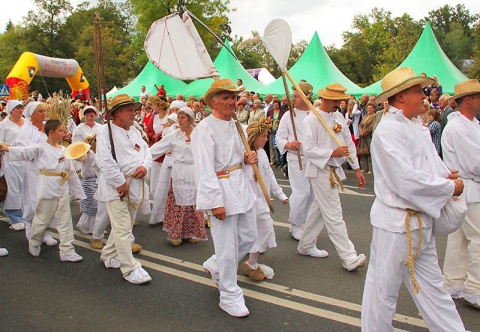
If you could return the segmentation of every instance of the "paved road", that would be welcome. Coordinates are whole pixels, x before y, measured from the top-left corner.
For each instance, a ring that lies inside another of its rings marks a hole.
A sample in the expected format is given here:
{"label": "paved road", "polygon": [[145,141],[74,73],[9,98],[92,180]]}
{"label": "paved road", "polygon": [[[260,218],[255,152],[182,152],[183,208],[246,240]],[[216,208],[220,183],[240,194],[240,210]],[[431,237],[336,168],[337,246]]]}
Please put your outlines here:
{"label": "paved road", "polygon": [[[344,270],[332,244],[325,231],[320,235],[318,247],[331,253],[328,258],[320,259],[301,256],[296,253],[297,242],[290,237],[288,230],[288,207],[282,206],[278,200],[273,200],[277,247],[260,256],[260,260],[273,268],[276,274],[274,280],[255,283],[244,276],[243,270],[239,268],[239,282],[244,291],[251,314],[248,318],[240,319],[231,318],[218,307],[218,291],[211,280],[204,274],[201,263],[213,253],[212,240],[196,244],[186,243],[177,248],[171,246],[160,226],[150,227],[146,218],[139,218],[140,224],[133,230],[144,250],[136,255],[154,279],[150,284],[137,286],[123,280],[119,271],[105,269],[99,260],[100,253],[90,248],[88,237],[76,231],[75,236],[77,250],[85,260],[76,264],[60,262],[57,247],[42,247],[42,254],[37,259],[28,254],[28,245],[23,232],[10,231],[6,222],[0,222],[0,244],[10,250],[10,256],[0,259],[0,331],[167,331],[171,330],[206,331],[360,331],[360,308],[366,268],[350,273]],[[371,231],[368,217],[373,198],[373,176],[367,175],[367,188],[356,189],[354,175],[350,170],[346,184],[346,192],[341,195],[345,219],[351,239],[359,253],[369,254]],[[394,325],[399,331],[426,331],[425,326],[406,288],[401,288]],[[468,307],[461,302],[455,302],[468,330],[480,331],[478,311]],[[445,238],[440,236],[437,240],[440,264],[444,264]],[[288,196],[290,191],[288,181],[275,169],[280,184]],[[72,203],[74,223],[79,219],[78,204]]]}

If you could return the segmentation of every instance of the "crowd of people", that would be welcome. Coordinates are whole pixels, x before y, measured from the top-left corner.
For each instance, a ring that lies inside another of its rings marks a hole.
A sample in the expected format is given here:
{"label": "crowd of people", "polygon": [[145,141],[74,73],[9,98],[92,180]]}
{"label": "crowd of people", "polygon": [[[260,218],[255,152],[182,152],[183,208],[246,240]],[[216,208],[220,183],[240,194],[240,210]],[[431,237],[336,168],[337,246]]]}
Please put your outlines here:
{"label": "crowd of people", "polygon": [[[67,124],[45,117],[48,104],[39,97],[28,101],[9,100],[5,106],[6,117],[0,124],[1,172],[9,187],[2,207],[12,230],[25,230],[30,254],[39,257],[42,243],[58,245],[47,229],[56,226],[60,241],[59,249],[61,261],[76,262],[83,260],[73,247],[73,228],[70,207],[71,199],[80,199],[81,216],[76,226],[82,233],[91,234],[91,248],[102,249],[100,259],[106,268],[119,269],[127,281],[136,284],[148,283],[152,278],[132,254],[141,250],[132,232],[137,213],[150,215],[149,225],[162,225],[172,246],[208,240],[206,227],[210,227],[215,252],[202,266],[219,288],[220,307],[235,318],[250,315],[242,291],[237,282],[238,263],[252,280],[259,281],[275,277],[273,267],[259,263],[260,254],[277,246],[269,205],[271,192],[289,208],[290,234],[298,243],[297,254],[320,258],[330,255],[318,245],[318,237],[325,226],[345,270],[351,272],[367,265],[367,255],[357,252],[348,234],[339,195],[349,168],[362,188],[367,183],[364,174],[374,174],[375,199],[371,211],[373,235],[362,306],[362,331],[391,331],[400,284],[405,283],[428,327],[433,330],[465,331],[453,299],[459,298],[480,310],[480,230],[480,126],[477,118],[480,112],[480,82],[471,80],[457,84],[454,96],[445,95],[436,77],[418,76],[406,66],[387,74],[382,81],[382,93],[377,96],[362,95],[358,102],[340,83],[333,83],[318,91],[316,101],[312,85],[304,80],[293,87],[292,106],[288,97],[246,91],[241,80],[216,80],[201,98],[168,95],[162,84],[152,96],[143,85],[139,101],[121,93],[108,101],[108,111],[78,94],[71,104],[71,116]],[[434,236],[445,224],[449,234],[443,274],[438,265]],[[272,167],[280,167],[289,180],[292,193],[288,198],[277,183]],[[0,255],[8,255],[7,249],[1,248]],[[104,236],[109,227],[110,233],[105,243]]]}

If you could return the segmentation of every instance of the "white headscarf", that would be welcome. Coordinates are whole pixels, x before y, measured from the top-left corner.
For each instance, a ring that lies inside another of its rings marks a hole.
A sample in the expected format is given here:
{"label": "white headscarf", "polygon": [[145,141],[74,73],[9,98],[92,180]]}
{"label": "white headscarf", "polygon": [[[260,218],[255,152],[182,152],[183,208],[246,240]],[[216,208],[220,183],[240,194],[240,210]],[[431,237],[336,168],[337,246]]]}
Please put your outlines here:
{"label": "white headscarf", "polygon": [[170,105],[170,108],[176,108],[180,109],[187,106],[187,104],[183,101],[178,100],[174,100]]}
{"label": "white headscarf", "polygon": [[12,110],[18,106],[24,104],[20,101],[16,100],[9,100],[6,107],[6,112],[9,116],[10,115]]}
{"label": "white headscarf", "polygon": [[25,118],[30,119],[32,115],[35,111],[38,105],[42,104],[41,102],[33,101],[31,102],[29,102],[25,108],[24,111],[23,116],[24,114]]}

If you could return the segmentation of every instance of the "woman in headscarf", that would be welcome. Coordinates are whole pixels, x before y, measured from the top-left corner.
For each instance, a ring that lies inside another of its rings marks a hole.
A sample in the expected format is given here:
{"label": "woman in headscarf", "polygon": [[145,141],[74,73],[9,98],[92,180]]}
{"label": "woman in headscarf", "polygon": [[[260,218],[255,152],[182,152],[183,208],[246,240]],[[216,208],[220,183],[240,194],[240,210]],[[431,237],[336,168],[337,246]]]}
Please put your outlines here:
{"label": "woman in headscarf", "polygon": [[[44,125],[46,118],[46,113],[47,105],[42,102],[32,101],[27,104],[24,110],[25,122],[18,134],[16,141],[12,146],[17,147],[28,147],[35,144],[46,142],[47,137],[44,131]],[[25,173],[22,192],[22,200],[23,214],[22,219],[25,223],[26,237],[30,239],[32,223],[37,203],[37,187],[39,175],[39,171],[32,160],[24,162],[24,171]],[[54,246],[58,243],[47,230],[43,239],[43,242],[50,246]]]}
{"label": "woman in headscarf", "polygon": [[[7,160],[2,160],[1,172],[4,173],[5,178],[8,188],[3,207],[3,211],[8,218],[9,219],[10,229],[19,231],[24,229],[24,224],[22,221],[22,192],[24,172],[23,167],[23,162],[17,161],[7,162]],[[17,100],[10,100],[7,104],[5,109],[7,116],[4,121],[0,122],[0,142],[12,145],[14,144],[16,140],[21,128],[24,124],[23,111],[24,113],[24,106],[22,102]]]}
{"label": "woman in headscarf", "polygon": [[170,149],[173,163],[172,170],[172,179],[168,195],[163,229],[168,232],[168,239],[173,246],[178,246],[185,240],[191,243],[196,243],[200,240],[207,240],[203,212],[196,210],[196,188],[194,178],[194,168],[190,137],[194,127],[195,117],[193,110],[188,107],[183,107],[178,111],[177,118],[179,128],[172,131],[161,140],[151,147],[151,153],[153,158],[160,156]]}

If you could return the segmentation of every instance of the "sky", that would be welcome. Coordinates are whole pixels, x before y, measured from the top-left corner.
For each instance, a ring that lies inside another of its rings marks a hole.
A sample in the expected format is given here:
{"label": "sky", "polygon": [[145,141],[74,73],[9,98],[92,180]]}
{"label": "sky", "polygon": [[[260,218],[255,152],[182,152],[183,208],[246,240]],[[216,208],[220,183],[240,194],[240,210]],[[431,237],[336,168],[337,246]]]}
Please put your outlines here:
{"label": "sky", "polygon": [[[292,31],[292,41],[296,43],[302,40],[310,41],[316,30],[324,47],[332,45],[339,48],[343,45],[342,33],[351,29],[353,19],[356,14],[369,14],[375,6],[391,12],[393,17],[398,17],[407,12],[413,19],[418,20],[428,15],[430,11],[438,9],[446,4],[453,7],[460,3],[464,4],[465,8],[469,10],[471,14],[480,13],[480,1],[476,0],[456,0],[424,1],[412,0],[396,1],[374,0],[240,0],[230,0],[229,8],[236,8],[236,11],[230,14],[232,37],[236,35],[247,39],[252,37],[251,31],[257,31],[262,35],[265,28],[270,21],[277,18],[281,18],[288,22]],[[14,5],[2,6],[0,18],[0,31],[4,31],[6,24],[10,18],[15,24],[21,22],[23,17],[27,15],[28,11],[37,9],[32,0],[15,0]],[[71,5],[75,6],[86,0],[70,0]],[[96,0],[86,1],[95,4]]]}

